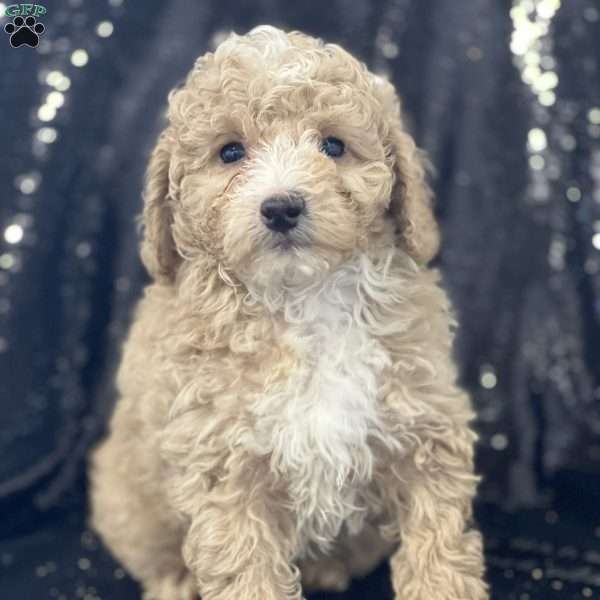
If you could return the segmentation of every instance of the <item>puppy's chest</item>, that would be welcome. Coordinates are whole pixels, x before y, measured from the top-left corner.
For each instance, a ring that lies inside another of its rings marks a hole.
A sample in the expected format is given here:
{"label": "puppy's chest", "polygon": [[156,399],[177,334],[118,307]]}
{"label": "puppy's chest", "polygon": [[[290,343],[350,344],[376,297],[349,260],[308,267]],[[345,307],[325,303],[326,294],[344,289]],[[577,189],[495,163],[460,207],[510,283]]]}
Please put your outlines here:
{"label": "puppy's chest", "polygon": [[351,298],[343,297],[334,302],[321,302],[308,318],[290,322],[282,321],[278,326],[278,338],[289,353],[291,364],[288,378],[267,387],[254,406],[256,415],[255,442],[261,452],[270,455],[272,469],[286,482],[302,530],[310,541],[325,545],[337,535],[343,522],[361,528],[360,493],[370,479],[375,458],[370,442],[373,438],[383,439],[387,436],[380,413],[380,393],[384,370],[390,361],[386,351],[355,318]]}

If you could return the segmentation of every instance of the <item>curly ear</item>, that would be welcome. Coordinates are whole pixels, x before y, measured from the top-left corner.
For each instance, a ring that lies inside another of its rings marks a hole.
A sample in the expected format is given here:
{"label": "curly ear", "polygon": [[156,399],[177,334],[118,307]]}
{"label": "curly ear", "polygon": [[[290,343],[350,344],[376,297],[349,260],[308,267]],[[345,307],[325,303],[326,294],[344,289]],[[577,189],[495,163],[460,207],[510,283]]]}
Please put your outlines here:
{"label": "curly ear", "polygon": [[400,102],[391,83],[380,81],[378,86],[382,92],[382,101],[388,120],[388,151],[391,155],[395,179],[389,209],[397,225],[397,242],[418,264],[425,265],[437,254],[440,241],[439,231],[433,211],[432,202],[432,193],[426,181],[426,161],[424,155],[417,147],[412,137],[404,131],[401,117]]}
{"label": "curly ear", "polygon": [[152,277],[158,281],[167,283],[173,281],[180,258],[176,250],[172,232],[173,215],[172,211],[173,193],[171,162],[172,141],[166,129],[160,136],[150,158],[145,180],[143,213],[142,217],[144,233],[141,250],[142,261]]}

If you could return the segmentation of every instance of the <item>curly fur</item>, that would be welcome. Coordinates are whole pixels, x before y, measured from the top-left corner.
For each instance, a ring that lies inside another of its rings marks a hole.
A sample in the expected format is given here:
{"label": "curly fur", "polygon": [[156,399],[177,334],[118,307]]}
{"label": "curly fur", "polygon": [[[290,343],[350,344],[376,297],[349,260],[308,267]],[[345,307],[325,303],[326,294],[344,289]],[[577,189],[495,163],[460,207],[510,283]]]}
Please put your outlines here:
{"label": "curly fur", "polygon": [[[471,504],[479,479],[473,469],[473,413],[468,396],[458,387],[451,352],[455,321],[437,272],[426,267],[439,244],[421,156],[402,125],[399,103],[391,85],[374,75],[341,48],[301,35],[261,26],[244,36],[231,35],[215,52],[199,59],[183,86],[170,94],[169,123],[152,154],[146,183],[142,259],[154,279],[137,308],[118,376],[120,395],[112,420],[110,434],[95,452],[91,463],[93,523],[115,555],[142,584],[149,600],[180,600],[200,594],[204,600],[300,600],[303,588],[345,589],[352,577],[365,575],[383,558],[391,555],[392,583],[398,600],[482,600],[487,598],[480,536],[471,524]],[[264,227],[259,218],[260,203],[272,194],[293,193],[304,196],[308,211],[286,240]],[[219,161],[219,148],[233,140],[245,143],[246,159],[229,165]],[[348,152],[337,160],[319,152],[320,139],[331,134],[344,140]]]}

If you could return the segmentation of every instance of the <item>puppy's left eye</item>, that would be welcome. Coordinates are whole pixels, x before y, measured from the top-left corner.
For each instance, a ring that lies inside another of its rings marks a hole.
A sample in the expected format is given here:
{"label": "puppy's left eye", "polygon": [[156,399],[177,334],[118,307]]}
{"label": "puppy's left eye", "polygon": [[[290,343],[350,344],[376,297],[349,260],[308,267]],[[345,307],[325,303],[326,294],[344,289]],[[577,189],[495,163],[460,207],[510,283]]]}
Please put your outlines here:
{"label": "puppy's left eye", "polygon": [[238,161],[245,157],[245,151],[244,147],[241,143],[237,142],[233,142],[225,145],[221,148],[220,153],[221,160],[225,163],[230,163]]}
{"label": "puppy's left eye", "polygon": [[345,146],[344,142],[337,138],[333,137],[325,137],[321,142],[320,148],[322,152],[328,156],[333,158],[337,158],[343,155],[345,151]]}

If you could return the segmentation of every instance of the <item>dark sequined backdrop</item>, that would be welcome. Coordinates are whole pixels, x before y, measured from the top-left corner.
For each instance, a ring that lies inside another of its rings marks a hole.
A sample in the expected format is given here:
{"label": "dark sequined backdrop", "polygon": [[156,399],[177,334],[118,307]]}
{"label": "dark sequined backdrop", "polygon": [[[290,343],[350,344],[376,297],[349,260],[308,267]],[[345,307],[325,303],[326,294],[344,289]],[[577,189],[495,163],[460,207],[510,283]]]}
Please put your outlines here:
{"label": "dark sequined backdrop", "polygon": [[[300,29],[341,44],[398,84],[413,132],[436,166],[437,210],[445,237],[438,262],[463,324],[455,347],[464,383],[472,392],[479,416],[478,468],[485,478],[477,506],[495,598],[522,600],[600,597],[600,4],[595,0],[338,0],[327,3],[274,0],[236,1],[130,0],[46,1],[47,14],[37,18],[47,27],[37,48],[9,46],[9,35],[0,30],[0,409],[0,598],[123,600],[137,597],[137,589],[107,554],[85,525],[85,458],[89,447],[101,434],[114,399],[113,374],[121,342],[145,277],[139,262],[134,216],[139,211],[141,179],[150,148],[160,126],[168,91],[181,80],[198,55],[211,48],[231,29],[242,32],[262,22]],[[384,568],[342,598],[389,599]]]}

